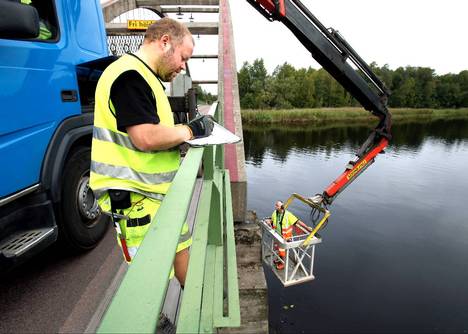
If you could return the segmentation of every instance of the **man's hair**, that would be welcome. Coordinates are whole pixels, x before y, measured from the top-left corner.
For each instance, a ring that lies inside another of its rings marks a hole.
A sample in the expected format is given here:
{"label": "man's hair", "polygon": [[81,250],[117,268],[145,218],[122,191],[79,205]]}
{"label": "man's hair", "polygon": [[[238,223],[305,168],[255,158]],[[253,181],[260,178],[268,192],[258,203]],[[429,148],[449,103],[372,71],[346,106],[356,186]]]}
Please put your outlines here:
{"label": "man's hair", "polygon": [[145,43],[160,39],[164,35],[168,35],[174,44],[179,45],[182,43],[185,36],[191,36],[191,34],[187,27],[181,23],[177,21],[167,17],[158,20],[147,28],[144,40]]}

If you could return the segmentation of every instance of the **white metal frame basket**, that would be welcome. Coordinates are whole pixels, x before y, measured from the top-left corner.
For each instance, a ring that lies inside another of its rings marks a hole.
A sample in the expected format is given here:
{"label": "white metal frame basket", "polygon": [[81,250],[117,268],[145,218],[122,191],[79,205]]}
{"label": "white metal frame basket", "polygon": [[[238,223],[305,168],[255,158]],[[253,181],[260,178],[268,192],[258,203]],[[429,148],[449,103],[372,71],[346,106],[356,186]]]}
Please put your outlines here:
{"label": "white metal frame basket", "polygon": [[[314,279],[313,271],[315,251],[315,245],[321,243],[321,239],[314,236],[309,238],[311,232],[304,230],[302,234],[294,236],[287,241],[272,228],[268,220],[264,219],[259,222],[262,229],[262,259],[266,265],[268,265],[285,287],[306,282]],[[285,256],[284,260],[278,255],[278,248],[285,248]],[[280,270],[275,266],[275,260],[284,263],[284,268]]]}

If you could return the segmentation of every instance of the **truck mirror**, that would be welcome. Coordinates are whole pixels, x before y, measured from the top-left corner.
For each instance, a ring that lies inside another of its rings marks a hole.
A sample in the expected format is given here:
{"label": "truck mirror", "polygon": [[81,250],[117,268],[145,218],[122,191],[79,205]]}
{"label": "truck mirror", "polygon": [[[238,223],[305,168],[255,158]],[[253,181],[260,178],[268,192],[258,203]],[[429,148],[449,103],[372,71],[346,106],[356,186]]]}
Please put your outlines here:
{"label": "truck mirror", "polygon": [[37,10],[33,6],[22,4],[18,2],[0,0],[0,38],[20,39],[31,38],[36,38],[39,34],[39,16]]}

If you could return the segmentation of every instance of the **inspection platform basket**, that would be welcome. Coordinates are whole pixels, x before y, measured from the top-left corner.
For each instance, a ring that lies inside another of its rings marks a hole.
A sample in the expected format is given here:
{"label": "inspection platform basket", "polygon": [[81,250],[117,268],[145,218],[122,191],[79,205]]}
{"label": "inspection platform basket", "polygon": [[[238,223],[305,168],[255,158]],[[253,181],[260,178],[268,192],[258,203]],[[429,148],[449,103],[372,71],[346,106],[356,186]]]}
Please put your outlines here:
{"label": "inspection platform basket", "polygon": [[[322,242],[321,238],[314,236],[310,237],[311,231],[305,229],[300,226],[295,227],[295,234],[291,239],[286,240],[273,229],[270,224],[268,219],[264,219],[259,222],[262,229],[262,259],[266,265],[270,267],[275,274],[285,287],[306,282],[314,279],[313,271],[315,251],[315,246]],[[284,260],[279,254],[279,249],[285,249],[285,254]],[[277,269],[278,262],[284,264],[283,269]]]}

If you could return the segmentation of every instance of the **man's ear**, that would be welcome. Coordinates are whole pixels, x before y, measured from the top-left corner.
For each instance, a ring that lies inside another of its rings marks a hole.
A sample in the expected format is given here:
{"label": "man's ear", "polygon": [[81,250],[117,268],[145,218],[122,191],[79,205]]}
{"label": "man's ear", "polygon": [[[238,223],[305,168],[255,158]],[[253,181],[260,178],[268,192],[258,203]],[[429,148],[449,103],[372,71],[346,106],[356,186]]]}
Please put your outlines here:
{"label": "man's ear", "polygon": [[170,37],[169,36],[165,34],[160,39],[162,49],[166,52],[167,51],[171,48],[170,39]]}

